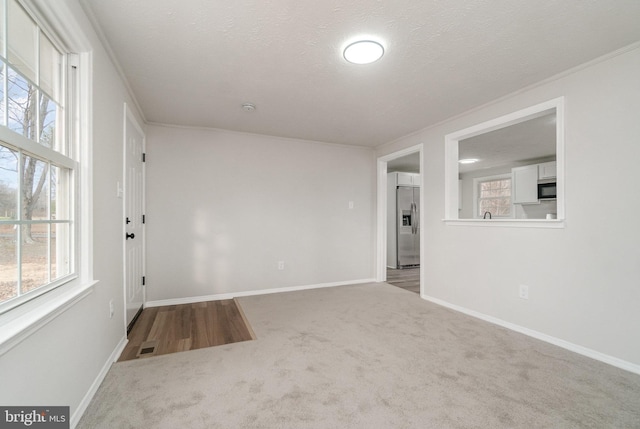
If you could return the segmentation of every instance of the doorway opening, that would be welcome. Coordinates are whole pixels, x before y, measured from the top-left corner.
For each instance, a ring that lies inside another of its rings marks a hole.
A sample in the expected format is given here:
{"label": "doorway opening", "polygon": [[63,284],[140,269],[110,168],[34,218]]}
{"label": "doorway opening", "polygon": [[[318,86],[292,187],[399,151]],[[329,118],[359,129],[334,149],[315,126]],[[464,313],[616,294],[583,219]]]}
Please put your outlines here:
{"label": "doorway opening", "polygon": [[422,173],[423,169],[422,152],[423,144],[416,146],[378,158],[377,256],[376,271],[376,281],[386,282],[418,294],[423,295],[422,268],[423,218],[424,194]]}

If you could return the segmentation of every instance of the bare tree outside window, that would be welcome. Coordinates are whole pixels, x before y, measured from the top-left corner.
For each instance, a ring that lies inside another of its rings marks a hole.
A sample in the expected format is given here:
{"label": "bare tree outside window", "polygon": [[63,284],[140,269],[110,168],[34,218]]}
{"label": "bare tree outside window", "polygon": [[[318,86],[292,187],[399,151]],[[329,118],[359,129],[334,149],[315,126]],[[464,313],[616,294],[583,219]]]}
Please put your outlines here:
{"label": "bare tree outside window", "polygon": [[74,195],[74,172],[78,163],[69,154],[70,143],[66,138],[63,104],[69,101],[68,92],[76,80],[68,81],[67,54],[63,54],[62,46],[38,25],[27,6],[21,2],[0,0],[0,76],[0,254],[0,313],[40,294],[31,292],[35,290],[46,291],[71,279],[73,272],[73,238],[75,233],[71,203]]}
{"label": "bare tree outside window", "polygon": [[478,213],[481,218],[485,212],[490,212],[492,217],[511,217],[511,178],[504,178],[502,179],[488,180],[479,182],[478,203]]}
{"label": "bare tree outside window", "polygon": [[[55,115],[56,109],[50,109],[51,99],[40,93],[34,85],[9,68],[7,83],[8,103],[8,124],[11,129],[21,134],[28,139],[38,142],[47,147],[52,147],[53,139],[55,135]],[[34,221],[34,212],[38,205],[42,206],[41,195],[47,181],[49,164],[31,156],[23,156],[19,159],[22,187],[21,198],[22,220]],[[33,243],[32,224],[23,224],[22,229],[22,238],[23,242]],[[11,151],[3,151],[1,156],[14,156],[18,161],[18,153]]]}

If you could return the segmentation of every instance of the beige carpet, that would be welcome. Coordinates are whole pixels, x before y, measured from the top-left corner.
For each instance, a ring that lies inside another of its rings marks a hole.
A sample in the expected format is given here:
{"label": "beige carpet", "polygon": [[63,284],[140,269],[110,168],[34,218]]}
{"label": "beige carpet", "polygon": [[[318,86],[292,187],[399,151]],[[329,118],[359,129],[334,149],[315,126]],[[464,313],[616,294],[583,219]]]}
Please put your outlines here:
{"label": "beige carpet", "polygon": [[114,364],[77,427],[81,428],[480,428],[640,428],[640,376],[607,365],[421,300],[414,294],[386,284],[371,284],[240,298],[240,302],[258,340]]}

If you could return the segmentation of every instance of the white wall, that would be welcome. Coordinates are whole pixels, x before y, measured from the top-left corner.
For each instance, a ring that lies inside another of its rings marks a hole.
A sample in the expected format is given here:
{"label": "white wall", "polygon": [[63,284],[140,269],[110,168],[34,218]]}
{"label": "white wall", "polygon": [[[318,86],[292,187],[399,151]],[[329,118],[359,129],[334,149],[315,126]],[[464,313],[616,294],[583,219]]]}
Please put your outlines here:
{"label": "white wall", "polygon": [[[630,363],[640,370],[640,262],[640,223],[635,215],[640,211],[640,194],[636,177],[640,155],[640,49],[631,50],[501,100],[379,148],[378,155],[383,155],[424,142],[424,172],[425,196],[430,208],[425,214],[423,251],[425,255],[424,279],[425,295],[578,345]],[[444,138],[447,134],[559,96],[566,96],[566,139],[565,143],[566,199],[566,228],[555,229],[449,226],[444,223]],[[529,285],[530,300],[518,299],[519,284]]]}
{"label": "white wall", "polygon": [[[110,363],[110,356],[125,337],[123,285],[122,238],[122,199],[116,198],[116,181],[122,181],[123,125],[123,102],[131,103],[123,84],[97,39],[87,19],[76,0],[56,1],[55,9],[71,32],[77,31],[85,37],[93,56],[93,182],[92,195],[94,212],[93,225],[94,278],[99,281],[92,293],[35,333],[0,357],[0,403],[4,405],[67,405],[71,407],[72,417],[79,418],[83,400],[101,373]],[[112,298],[116,307],[113,319],[109,319],[109,302]]]}
{"label": "white wall", "polygon": [[[149,126],[147,137],[147,298],[151,301],[196,297],[279,288],[373,279],[373,224],[375,181],[373,150],[368,149],[213,130]],[[277,261],[285,261],[285,270],[277,270]],[[354,201],[354,209],[349,209],[349,201]]]}

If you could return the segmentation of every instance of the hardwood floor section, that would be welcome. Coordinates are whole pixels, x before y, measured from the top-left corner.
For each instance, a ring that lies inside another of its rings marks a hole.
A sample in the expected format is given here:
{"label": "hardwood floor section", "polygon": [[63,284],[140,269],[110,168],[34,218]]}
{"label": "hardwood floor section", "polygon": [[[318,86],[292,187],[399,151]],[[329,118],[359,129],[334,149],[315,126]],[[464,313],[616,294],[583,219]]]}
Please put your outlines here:
{"label": "hardwood floor section", "polygon": [[418,294],[420,293],[420,267],[415,267],[417,268],[395,269],[387,268],[387,283]]}
{"label": "hardwood floor section", "polygon": [[238,303],[234,300],[222,300],[188,304],[148,308],[143,310],[128,336],[129,341],[118,361],[123,361],[208,347],[255,339],[255,336]]}

